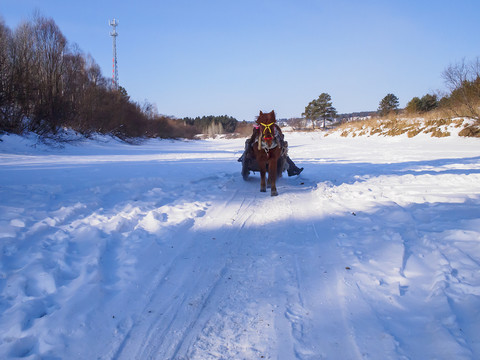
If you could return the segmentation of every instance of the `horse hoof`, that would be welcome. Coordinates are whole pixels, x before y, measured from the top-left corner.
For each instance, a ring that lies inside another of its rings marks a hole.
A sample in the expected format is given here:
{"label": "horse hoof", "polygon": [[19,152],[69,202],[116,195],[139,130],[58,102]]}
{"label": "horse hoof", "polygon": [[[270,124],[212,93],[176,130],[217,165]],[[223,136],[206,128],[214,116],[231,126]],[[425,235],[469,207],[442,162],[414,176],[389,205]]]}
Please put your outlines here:
{"label": "horse hoof", "polygon": [[262,188],[261,187],[260,192],[266,192],[266,188]]}
{"label": "horse hoof", "polygon": [[271,192],[271,196],[278,196],[278,194],[277,190],[272,190]]}

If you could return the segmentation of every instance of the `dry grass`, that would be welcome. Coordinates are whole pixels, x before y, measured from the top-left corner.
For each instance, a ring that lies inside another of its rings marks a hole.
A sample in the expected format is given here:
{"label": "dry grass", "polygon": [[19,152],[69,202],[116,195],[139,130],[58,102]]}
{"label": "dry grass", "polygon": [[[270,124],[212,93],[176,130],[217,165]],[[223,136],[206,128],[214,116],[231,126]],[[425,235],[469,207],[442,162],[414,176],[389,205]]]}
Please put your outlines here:
{"label": "dry grass", "polygon": [[397,136],[406,134],[410,138],[422,133],[429,134],[433,137],[444,137],[451,136],[452,129],[464,128],[459,132],[459,136],[471,136],[480,137],[480,126],[464,119],[453,119],[441,111],[437,110],[421,116],[412,114],[407,117],[381,118],[373,118],[361,121],[343,124],[338,127],[335,131],[340,132],[341,136],[346,137],[381,135],[384,136]]}
{"label": "dry grass", "polygon": [[478,126],[470,125],[472,126],[467,126],[462,129],[459,133],[459,136],[470,137],[480,137],[480,127]]}

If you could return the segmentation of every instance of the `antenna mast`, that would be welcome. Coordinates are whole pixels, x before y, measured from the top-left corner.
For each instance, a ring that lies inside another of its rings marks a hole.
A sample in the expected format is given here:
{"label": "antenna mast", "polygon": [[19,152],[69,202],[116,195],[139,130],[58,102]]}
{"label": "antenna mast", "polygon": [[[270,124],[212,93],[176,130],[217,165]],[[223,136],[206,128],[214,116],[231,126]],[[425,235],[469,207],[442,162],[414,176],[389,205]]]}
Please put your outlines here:
{"label": "antenna mast", "polygon": [[118,35],[116,28],[118,25],[118,21],[114,18],[114,19],[109,21],[109,25],[112,26],[113,30],[109,33],[112,37],[113,41],[113,55],[112,82],[113,87],[116,91],[118,88],[118,74],[117,59],[116,42],[116,38]]}

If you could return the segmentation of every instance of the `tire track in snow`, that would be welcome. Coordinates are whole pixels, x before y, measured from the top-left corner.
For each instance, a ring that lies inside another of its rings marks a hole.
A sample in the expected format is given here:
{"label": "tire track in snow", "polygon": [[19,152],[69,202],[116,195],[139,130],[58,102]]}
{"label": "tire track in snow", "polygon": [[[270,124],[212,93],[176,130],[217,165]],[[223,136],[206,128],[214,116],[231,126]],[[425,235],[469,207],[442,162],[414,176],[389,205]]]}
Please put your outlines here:
{"label": "tire track in snow", "polygon": [[[139,351],[135,348],[145,349],[151,341],[152,334],[161,337],[168,330],[175,319],[175,312],[169,321],[165,319],[169,324],[163,331],[158,330],[158,324],[164,320],[164,311],[160,313],[152,309],[159,308],[167,310],[172,310],[175,303],[178,303],[177,299],[184,294],[178,291],[167,292],[166,290],[170,285],[169,279],[175,278],[175,272],[177,264],[183,263],[184,258],[191,250],[191,245],[189,242],[188,246],[184,246],[171,261],[161,269],[157,269],[157,273],[154,276],[151,286],[147,292],[150,293],[148,301],[142,311],[140,316],[125,334],[115,354],[112,358],[115,359],[128,358],[132,352]],[[166,300],[162,303],[161,296],[164,290],[168,294]],[[137,338],[143,339],[139,347]],[[181,303],[185,301],[184,297]]]}
{"label": "tire track in snow", "polygon": [[[190,323],[186,328],[185,334],[181,337],[170,358],[173,359],[180,359],[189,358],[187,354],[191,349],[192,344],[198,335],[205,327],[206,322],[209,320],[211,314],[218,310],[218,308],[224,296],[218,288],[222,288],[224,291],[229,288],[231,268],[239,249],[241,246],[241,242],[228,241],[227,255],[221,262],[223,266],[216,280],[206,295],[198,312],[190,319]],[[227,208],[240,197],[242,200],[240,206],[236,211],[232,222],[237,224],[235,228],[223,228],[218,230],[222,238],[235,239],[252,215],[249,210],[255,198],[248,199],[243,195],[239,195],[236,189],[234,195],[220,208]]]}
{"label": "tire track in snow", "polygon": [[[240,353],[236,352],[236,346],[242,342],[243,332],[251,332],[251,326],[257,326],[259,321],[258,316],[252,315],[251,305],[244,301],[240,311],[231,310],[232,304],[243,300],[244,293],[239,290],[239,284],[246,283],[250,280],[245,278],[244,273],[254,271],[249,259],[245,264],[245,258],[249,258],[248,249],[245,242],[246,238],[245,231],[249,231],[255,207],[258,203],[258,197],[253,195],[247,187],[247,192],[236,189],[233,196],[221,207],[215,211],[219,214],[224,213],[224,209],[231,207],[236,208],[236,203],[240,203],[231,220],[232,227],[223,226],[220,230],[224,232],[223,236],[232,239],[228,251],[226,271],[221,293],[215,303],[215,308],[209,309],[195,327],[191,329],[189,340],[178,354],[183,355],[178,359],[202,359],[237,358]],[[255,345],[251,343],[243,343],[241,353],[260,354],[259,349],[255,349]],[[231,335],[235,335],[233,344]]]}
{"label": "tire track in snow", "polygon": [[[263,227],[271,227],[270,221],[276,219],[260,220],[258,214],[264,214],[272,207],[278,207],[283,201],[281,196],[274,200],[261,194],[253,195],[251,186],[248,186],[234,202],[241,202],[240,213],[241,222],[236,215],[234,223],[239,223],[241,246],[237,249],[230,265],[229,274],[233,280],[223,289],[224,297],[218,304],[217,313],[209,318],[196,340],[190,347],[186,353],[187,359],[249,358],[278,358],[282,352],[277,349],[280,344],[276,336],[277,327],[275,319],[280,312],[284,315],[285,311],[276,295],[277,287],[284,287],[283,283],[277,283],[276,271],[283,260],[275,243],[281,239],[278,234],[262,231]],[[290,209],[289,205],[282,208]]]}
{"label": "tire track in snow", "polygon": [[[223,227],[214,231],[221,235],[214,238],[208,238],[210,232],[204,233],[200,231],[196,234],[191,228],[189,238],[181,241],[189,243],[178,254],[158,278],[158,282],[139,322],[132,327],[114,357],[119,359],[126,358],[149,358],[161,355],[165,359],[181,358],[182,354],[188,349],[195,336],[203,327],[208,318],[203,316],[204,312],[208,316],[212,311],[206,309],[215,308],[215,304],[219,301],[216,294],[219,287],[223,287],[228,281],[227,274],[232,258],[237,252],[235,248],[242,244],[232,241],[244,226],[251,214],[247,210],[255,199],[248,201],[236,192],[219,209],[210,209],[213,214],[218,213],[240,197],[242,202],[235,215],[235,221],[241,224],[233,228]],[[191,261],[184,261],[185,257],[192,254],[200,254],[204,256],[209,256],[212,261],[206,261],[200,256]],[[162,313],[152,319],[148,319],[152,308],[158,308]],[[170,284],[168,279],[175,279],[176,284]],[[199,275],[191,279],[191,272]],[[185,235],[185,230],[180,230],[179,234]],[[225,239],[224,244],[218,244],[221,239]],[[138,338],[144,338],[139,343]],[[209,216],[208,210],[205,216]]]}

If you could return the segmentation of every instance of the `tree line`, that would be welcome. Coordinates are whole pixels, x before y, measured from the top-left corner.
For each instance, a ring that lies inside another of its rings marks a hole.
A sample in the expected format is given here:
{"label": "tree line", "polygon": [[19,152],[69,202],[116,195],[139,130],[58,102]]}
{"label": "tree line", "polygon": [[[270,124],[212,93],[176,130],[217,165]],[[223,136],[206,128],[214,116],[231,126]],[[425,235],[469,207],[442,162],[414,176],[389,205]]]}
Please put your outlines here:
{"label": "tree line", "polygon": [[232,133],[236,131],[238,123],[238,120],[233,117],[225,115],[217,116],[210,115],[208,116],[197,117],[193,118],[187,117],[183,119],[186,124],[187,125],[195,127],[199,132],[210,135],[217,134]]}
{"label": "tree line", "polygon": [[195,129],[178,120],[159,115],[153,105],[146,103],[142,105],[131,101],[125,89],[120,86],[117,90],[102,74],[99,66],[91,56],[84,55],[76,45],[70,45],[52,18],[35,15],[32,21],[22,23],[12,32],[0,17],[0,132],[8,132],[20,134],[24,132],[34,132],[41,135],[53,135],[63,128],[69,128],[87,136],[93,133],[111,134],[121,138],[138,137],[191,137],[196,133]]}

